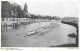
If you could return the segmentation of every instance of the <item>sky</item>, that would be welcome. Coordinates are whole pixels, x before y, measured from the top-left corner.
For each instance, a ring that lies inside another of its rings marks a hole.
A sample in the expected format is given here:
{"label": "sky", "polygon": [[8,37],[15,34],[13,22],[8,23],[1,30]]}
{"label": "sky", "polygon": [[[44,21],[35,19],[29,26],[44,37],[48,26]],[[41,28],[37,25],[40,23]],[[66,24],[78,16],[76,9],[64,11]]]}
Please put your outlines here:
{"label": "sky", "polygon": [[28,7],[28,12],[30,12],[30,13],[38,15],[38,14],[43,15],[57,16],[62,17],[67,16],[74,17],[78,17],[78,15],[79,11],[78,13],[79,9],[78,11],[79,5],[78,0],[12,0],[12,2],[14,2],[18,4],[23,8],[25,3],[27,3]]}

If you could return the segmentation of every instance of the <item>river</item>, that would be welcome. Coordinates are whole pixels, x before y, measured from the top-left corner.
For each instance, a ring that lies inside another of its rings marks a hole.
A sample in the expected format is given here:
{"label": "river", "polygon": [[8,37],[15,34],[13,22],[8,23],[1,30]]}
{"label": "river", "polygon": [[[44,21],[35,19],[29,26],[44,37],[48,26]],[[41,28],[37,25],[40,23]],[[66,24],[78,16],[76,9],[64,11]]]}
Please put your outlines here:
{"label": "river", "polygon": [[[14,28],[10,26],[8,26],[4,28],[2,28],[1,33],[1,46],[4,47],[45,47],[53,45],[54,46],[65,44],[76,44],[76,38],[72,38],[68,36],[69,34],[74,33],[77,35],[76,30],[78,30],[74,27],[70,25],[61,23],[59,24],[57,25],[59,26],[55,26],[56,24],[54,26],[54,23],[50,24],[50,22],[40,22],[42,23],[38,22],[40,23],[35,23],[28,25],[22,25],[15,28]],[[42,31],[40,32],[39,32],[33,35],[27,36],[27,33],[31,31],[35,31],[33,30],[40,30]],[[41,28],[41,30],[40,28],[40,27],[49,26],[51,25],[52,26],[46,29]]]}

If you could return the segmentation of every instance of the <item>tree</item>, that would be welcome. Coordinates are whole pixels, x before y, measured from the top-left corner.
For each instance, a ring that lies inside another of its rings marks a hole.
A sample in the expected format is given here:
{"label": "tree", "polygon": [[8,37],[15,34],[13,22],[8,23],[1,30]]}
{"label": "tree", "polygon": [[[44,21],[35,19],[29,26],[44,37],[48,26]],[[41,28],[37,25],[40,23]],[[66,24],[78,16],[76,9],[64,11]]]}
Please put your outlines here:
{"label": "tree", "polygon": [[27,4],[25,3],[24,7],[24,11],[27,12],[28,12],[27,9]]}
{"label": "tree", "polygon": [[17,8],[17,4],[15,3],[13,5],[12,3],[12,8],[11,11],[13,12],[10,12],[14,14],[10,14],[12,15],[12,17],[16,18],[18,15]]}
{"label": "tree", "polygon": [[11,4],[7,1],[2,1],[1,4],[1,14],[2,12],[1,17],[6,18],[6,17],[10,17],[10,16]]}
{"label": "tree", "polygon": [[17,14],[18,19],[19,18],[23,18],[24,16],[24,11],[22,10],[20,5],[17,5],[17,10],[16,8]]}
{"label": "tree", "polygon": [[28,17],[27,5],[25,2],[24,9],[24,17]]}
{"label": "tree", "polygon": [[11,17],[21,18],[25,17],[24,12],[21,8],[21,6],[15,3],[14,3],[12,8],[13,14],[13,16]]}

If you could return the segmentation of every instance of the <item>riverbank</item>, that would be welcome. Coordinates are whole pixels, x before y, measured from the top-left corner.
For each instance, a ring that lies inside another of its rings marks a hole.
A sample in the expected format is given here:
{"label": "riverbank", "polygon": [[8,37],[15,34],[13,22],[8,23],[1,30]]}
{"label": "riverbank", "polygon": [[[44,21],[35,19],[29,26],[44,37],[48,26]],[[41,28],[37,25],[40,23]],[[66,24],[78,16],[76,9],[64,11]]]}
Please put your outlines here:
{"label": "riverbank", "polygon": [[78,47],[78,37],[79,33],[78,30],[79,32],[78,25],[79,24],[70,22],[61,21],[61,23],[62,23],[74,26],[75,28],[76,26],[77,31],[76,29],[77,35],[76,40],[76,44],[69,44],[59,45],[59,46],[63,47],[61,46],[66,47]]}

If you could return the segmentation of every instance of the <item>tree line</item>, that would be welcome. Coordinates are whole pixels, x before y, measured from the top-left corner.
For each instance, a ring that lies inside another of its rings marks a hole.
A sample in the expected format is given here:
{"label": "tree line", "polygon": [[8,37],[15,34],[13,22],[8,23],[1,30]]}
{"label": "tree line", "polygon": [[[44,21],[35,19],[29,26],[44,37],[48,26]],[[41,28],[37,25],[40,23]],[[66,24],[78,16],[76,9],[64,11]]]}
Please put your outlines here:
{"label": "tree line", "polygon": [[8,1],[2,1],[1,3],[1,7],[2,11],[1,9],[2,15],[1,13],[1,18],[24,18],[37,19],[47,19],[51,20],[52,19],[56,19],[57,20],[61,18],[57,16],[50,16],[46,15],[48,16],[39,15],[31,14],[32,13],[28,14],[27,6],[26,2],[23,9],[22,10],[21,6],[15,3],[10,4]]}
{"label": "tree line", "polygon": [[56,16],[52,16],[44,15],[46,16],[40,15],[31,14],[29,18],[34,19],[47,19],[52,20],[50,19],[60,20],[60,17]]}
{"label": "tree line", "polygon": [[26,8],[27,10],[27,5],[25,3],[24,7],[24,11],[21,7],[21,6],[15,3],[10,4],[8,1],[2,1],[1,4],[1,11],[2,15],[1,13],[1,18],[12,18],[10,17],[15,18],[22,18],[23,16],[23,18],[27,17],[26,12],[27,12]]}

